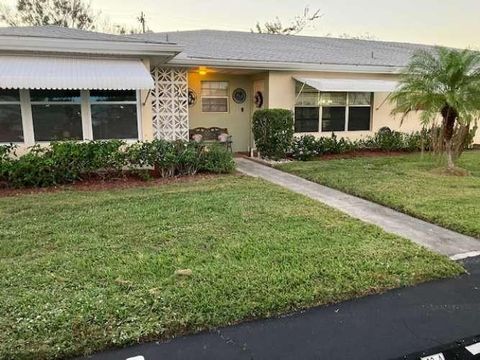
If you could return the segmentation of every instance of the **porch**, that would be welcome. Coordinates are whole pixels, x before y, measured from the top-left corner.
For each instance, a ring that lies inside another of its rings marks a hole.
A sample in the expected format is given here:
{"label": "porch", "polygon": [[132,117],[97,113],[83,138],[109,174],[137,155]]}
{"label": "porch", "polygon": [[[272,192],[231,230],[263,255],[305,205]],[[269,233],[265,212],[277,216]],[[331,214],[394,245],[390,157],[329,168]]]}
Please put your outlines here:
{"label": "porch", "polygon": [[153,137],[172,140],[189,138],[192,130],[198,128],[216,128],[227,129],[232,141],[232,152],[248,152],[253,146],[253,136],[251,130],[251,120],[254,111],[265,107],[267,103],[267,91],[268,73],[261,71],[236,69],[198,68],[187,69],[154,67],[151,72],[156,86],[151,94],[152,100]]}

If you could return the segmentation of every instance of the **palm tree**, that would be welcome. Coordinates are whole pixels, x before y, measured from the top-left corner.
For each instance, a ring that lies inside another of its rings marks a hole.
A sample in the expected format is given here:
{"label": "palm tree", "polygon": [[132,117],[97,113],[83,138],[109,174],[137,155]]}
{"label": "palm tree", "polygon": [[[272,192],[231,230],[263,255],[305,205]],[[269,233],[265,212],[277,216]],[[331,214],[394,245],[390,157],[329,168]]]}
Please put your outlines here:
{"label": "palm tree", "polygon": [[424,126],[433,125],[440,115],[442,120],[441,133],[444,149],[447,156],[447,167],[452,170],[455,166],[454,162],[453,139],[457,127],[462,126],[468,129],[472,121],[476,121],[480,113],[480,53],[468,50],[458,50],[439,47],[431,51],[422,50],[413,55],[409,64],[401,75],[399,86],[390,99],[396,104],[392,112],[394,114],[403,113],[402,122],[409,113],[421,111],[420,119]]}

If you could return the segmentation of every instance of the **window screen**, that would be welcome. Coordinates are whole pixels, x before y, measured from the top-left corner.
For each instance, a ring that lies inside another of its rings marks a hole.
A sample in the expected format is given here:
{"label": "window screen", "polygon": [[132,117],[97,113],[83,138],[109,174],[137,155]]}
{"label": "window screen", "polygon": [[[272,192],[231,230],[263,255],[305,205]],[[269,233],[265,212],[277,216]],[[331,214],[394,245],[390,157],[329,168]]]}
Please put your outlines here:
{"label": "window screen", "polygon": [[93,133],[94,140],[119,139],[138,139],[138,120],[137,116],[136,91],[90,91],[90,97],[92,121]]}
{"label": "window screen", "polygon": [[346,107],[322,107],[322,132],[345,131],[346,111]]}
{"label": "window screen", "polygon": [[351,131],[366,131],[370,130],[371,107],[349,107],[349,111],[348,130]]}
{"label": "window screen", "polygon": [[17,90],[0,90],[0,143],[8,143],[23,142],[24,140],[22,122],[22,118],[20,102],[19,91]]}
{"label": "window screen", "polygon": [[319,132],[319,107],[295,107],[295,132]]}
{"label": "window screen", "polygon": [[228,112],[229,107],[229,103],[228,82],[203,81],[201,85],[202,107],[202,112],[215,112],[224,113]]}
{"label": "window screen", "polygon": [[34,135],[36,141],[80,140],[83,140],[80,91],[76,90],[31,90],[30,94],[32,106],[32,112]]}

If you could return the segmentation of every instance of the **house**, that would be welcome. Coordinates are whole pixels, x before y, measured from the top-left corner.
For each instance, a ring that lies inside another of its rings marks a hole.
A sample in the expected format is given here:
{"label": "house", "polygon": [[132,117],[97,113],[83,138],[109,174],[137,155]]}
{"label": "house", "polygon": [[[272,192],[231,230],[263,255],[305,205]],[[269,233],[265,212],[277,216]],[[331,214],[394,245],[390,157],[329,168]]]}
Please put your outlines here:
{"label": "house", "polygon": [[[225,127],[233,137],[233,151],[247,151],[254,146],[251,130],[251,120],[254,110],[262,108],[283,108],[295,111],[295,133],[328,136],[334,131],[339,137],[359,138],[369,135],[383,127],[409,132],[420,128],[418,116],[413,113],[401,126],[399,118],[392,117],[388,97],[397,85],[399,71],[406,65],[414,52],[427,46],[401,43],[299,36],[289,36],[205,30],[120,36],[52,26],[0,28],[0,143],[17,143],[24,146],[64,139],[90,140],[105,139],[150,140],[156,138],[172,140],[189,138],[189,129],[200,127]],[[480,143],[478,134],[475,142]]]}

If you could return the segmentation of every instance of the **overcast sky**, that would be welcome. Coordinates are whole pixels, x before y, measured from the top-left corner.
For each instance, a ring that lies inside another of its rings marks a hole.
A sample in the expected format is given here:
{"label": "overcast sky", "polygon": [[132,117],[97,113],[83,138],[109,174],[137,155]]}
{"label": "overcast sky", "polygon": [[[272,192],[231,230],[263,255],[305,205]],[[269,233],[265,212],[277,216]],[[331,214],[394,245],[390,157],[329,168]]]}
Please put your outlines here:
{"label": "overcast sky", "polygon": [[[295,15],[301,13],[304,6],[309,4],[312,9],[320,8],[323,16],[314,27],[306,30],[303,34],[321,36],[327,34],[373,35],[376,39],[445,45],[480,49],[480,0],[328,0],[303,2],[296,0],[243,0],[239,1],[217,0],[91,0],[92,6],[107,15],[111,21],[135,26],[135,19],[142,10],[146,13],[148,27],[155,31],[168,31],[193,29],[250,30],[258,20],[262,22],[273,19],[277,16],[286,23]],[[0,0],[14,6],[17,0]]]}

